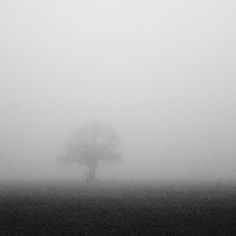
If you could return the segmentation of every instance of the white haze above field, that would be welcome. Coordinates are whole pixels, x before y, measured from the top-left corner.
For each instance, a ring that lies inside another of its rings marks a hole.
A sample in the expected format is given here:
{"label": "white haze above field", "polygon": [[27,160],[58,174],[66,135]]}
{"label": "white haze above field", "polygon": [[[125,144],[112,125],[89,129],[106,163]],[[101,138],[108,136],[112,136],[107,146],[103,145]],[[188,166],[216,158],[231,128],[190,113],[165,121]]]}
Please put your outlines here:
{"label": "white haze above field", "polygon": [[235,1],[211,0],[165,0],[147,1],[121,0],[117,1],[105,0],[98,1],[92,0],[43,0],[39,1],[21,0],[9,0],[0,2],[0,114],[0,176],[2,180],[12,179],[47,180],[84,179],[86,168],[75,166],[63,166],[57,159],[64,151],[63,147],[75,129],[84,123],[94,121],[111,124],[121,137],[122,145],[123,161],[117,163],[101,165],[98,171],[98,178],[109,180],[215,180],[223,180],[236,179],[236,28]]}

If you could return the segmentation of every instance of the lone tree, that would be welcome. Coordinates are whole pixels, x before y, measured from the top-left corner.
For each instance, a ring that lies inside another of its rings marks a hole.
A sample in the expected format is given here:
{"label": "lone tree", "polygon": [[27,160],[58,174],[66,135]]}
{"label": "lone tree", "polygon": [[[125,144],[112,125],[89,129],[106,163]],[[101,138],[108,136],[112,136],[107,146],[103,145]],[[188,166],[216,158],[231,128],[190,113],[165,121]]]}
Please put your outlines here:
{"label": "lone tree", "polygon": [[104,125],[96,123],[90,123],[92,124],[87,124],[83,126],[76,130],[70,141],[66,147],[66,154],[62,157],[65,162],[73,163],[74,162],[88,167],[88,173],[87,182],[94,182],[95,180],[96,169],[100,161],[111,161],[118,160],[122,157],[117,150],[119,143],[119,139],[115,131],[111,127]]}

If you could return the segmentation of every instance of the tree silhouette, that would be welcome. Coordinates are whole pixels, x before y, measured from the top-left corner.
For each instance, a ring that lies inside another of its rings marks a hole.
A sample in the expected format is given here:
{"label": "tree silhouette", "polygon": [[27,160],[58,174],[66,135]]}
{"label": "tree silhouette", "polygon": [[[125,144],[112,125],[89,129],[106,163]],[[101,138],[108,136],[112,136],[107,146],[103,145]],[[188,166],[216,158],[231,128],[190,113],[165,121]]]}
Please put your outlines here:
{"label": "tree silhouette", "polygon": [[88,175],[87,182],[94,182],[95,180],[96,169],[100,161],[110,161],[118,160],[122,157],[117,150],[119,143],[119,139],[115,131],[111,127],[104,125],[96,123],[92,123],[82,126],[76,130],[70,141],[66,147],[66,152],[64,156],[63,155],[63,160],[70,163],[74,162],[88,167]]}

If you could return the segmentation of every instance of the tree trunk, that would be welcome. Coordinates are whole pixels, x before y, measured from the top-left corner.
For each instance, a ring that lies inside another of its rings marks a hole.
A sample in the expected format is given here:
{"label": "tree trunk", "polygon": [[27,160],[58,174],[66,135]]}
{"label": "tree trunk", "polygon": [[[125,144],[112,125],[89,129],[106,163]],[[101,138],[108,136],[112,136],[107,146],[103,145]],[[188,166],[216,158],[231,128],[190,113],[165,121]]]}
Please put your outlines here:
{"label": "tree trunk", "polygon": [[95,181],[95,173],[96,167],[94,166],[89,166],[89,171],[88,175],[87,182],[92,183],[96,182]]}

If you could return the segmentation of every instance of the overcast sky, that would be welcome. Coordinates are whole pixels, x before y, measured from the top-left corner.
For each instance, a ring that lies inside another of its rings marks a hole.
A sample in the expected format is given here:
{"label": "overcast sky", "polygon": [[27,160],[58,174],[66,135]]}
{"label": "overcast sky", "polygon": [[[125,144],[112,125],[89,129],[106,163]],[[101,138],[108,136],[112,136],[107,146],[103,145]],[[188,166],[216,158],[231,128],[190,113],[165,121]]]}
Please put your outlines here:
{"label": "overcast sky", "polygon": [[96,1],[92,0],[43,0],[39,1],[25,0],[0,1],[0,149],[0,175],[2,179],[48,179],[83,178],[85,169],[77,167],[63,167],[56,159],[62,154],[64,145],[76,127],[86,122],[97,121],[111,124],[121,136],[124,161],[109,167],[101,166],[98,172],[99,178],[116,179],[193,179],[197,180],[236,179],[236,32],[235,1],[231,0],[152,0],[121,0],[117,1],[105,0]]}

